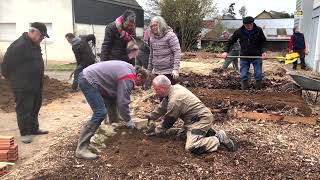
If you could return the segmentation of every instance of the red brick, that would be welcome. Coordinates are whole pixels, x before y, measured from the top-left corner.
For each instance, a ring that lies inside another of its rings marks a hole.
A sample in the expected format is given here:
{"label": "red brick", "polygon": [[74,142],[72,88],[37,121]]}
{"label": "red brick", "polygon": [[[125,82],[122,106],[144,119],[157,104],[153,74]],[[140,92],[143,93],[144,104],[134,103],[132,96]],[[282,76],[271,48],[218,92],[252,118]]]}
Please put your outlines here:
{"label": "red brick", "polygon": [[8,159],[9,150],[0,150],[0,161],[7,161]]}
{"label": "red brick", "polygon": [[6,144],[0,144],[0,150],[9,150],[10,148],[10,144],[4,145]]}
{"label": "red brick", "polygon": [[4,163],[0,163],[0,176],[1,176],[8,173],[9,169],[8,165]]}
{"label": "red brick", "polygon": [[3,146],[11,145],[9,146],[14,145],[14,137],[12,136],[0,136],[0,146],[1,146],[5,145]]}

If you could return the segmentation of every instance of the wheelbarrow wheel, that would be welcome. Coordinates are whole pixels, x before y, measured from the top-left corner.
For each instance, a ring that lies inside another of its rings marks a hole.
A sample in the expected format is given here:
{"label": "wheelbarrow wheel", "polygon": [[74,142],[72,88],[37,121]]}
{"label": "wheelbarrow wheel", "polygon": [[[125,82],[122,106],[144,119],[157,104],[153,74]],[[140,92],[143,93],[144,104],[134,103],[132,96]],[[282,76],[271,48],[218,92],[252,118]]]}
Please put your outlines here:
{"label": "wheelbarrow wheel", "polygon": [[297,84],[293,83],[289,83],[285,84],[282,88],[282,91],[285,92],[297,95],[302,96],[302,89]]}

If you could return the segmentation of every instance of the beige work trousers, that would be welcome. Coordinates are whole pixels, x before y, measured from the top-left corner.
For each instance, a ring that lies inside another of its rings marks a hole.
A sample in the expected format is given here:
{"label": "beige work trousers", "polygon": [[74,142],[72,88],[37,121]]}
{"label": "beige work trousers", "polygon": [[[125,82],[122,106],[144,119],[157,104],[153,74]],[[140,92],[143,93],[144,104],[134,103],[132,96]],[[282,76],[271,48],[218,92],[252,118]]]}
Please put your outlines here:
{"label": "beige work trousers", "polygon": [[194,123],[188,126],[187,127],[187,138],[185,146],[186,151],[190,151],[196,148],[198,148],[203,146],[205,147],[207,152],[211,152],[216,151],[218,147],[220,144],[218,138],[215,136],[205,137],[205,135],[201,135],[195,134],[191,131],[194,129],[196,129],[201,130],[206,133],[210,128],[212,128],[213,117],[212,114],[207,114],[209,115],[205,117],[201,117],[200,121]]}

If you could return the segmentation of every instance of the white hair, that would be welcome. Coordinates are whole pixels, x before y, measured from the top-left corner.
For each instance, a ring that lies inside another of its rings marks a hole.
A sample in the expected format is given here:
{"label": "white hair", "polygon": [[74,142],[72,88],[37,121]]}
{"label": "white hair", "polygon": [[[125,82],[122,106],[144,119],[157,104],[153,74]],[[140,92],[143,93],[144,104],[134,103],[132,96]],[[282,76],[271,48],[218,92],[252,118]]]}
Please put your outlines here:
{"label": "white hair", "polygon": [[170,87],[171,85],[171,81],[166,76],[162,75],[159,75],[153,79],[153,84],[157,86],[159,86]]}
{"label": "white hair", "polygon": [[[161,35],[165,34],[166,32],[169,28],[169,27],[166,22],[164,18],[160,16],[156,16],[152,18],[151,22],[158,22],[158,24],[159,22],[158,31],[160,34]],[[151,23],[150,24],[151,26]],[[151,32],[152,34],[152,31]]]}

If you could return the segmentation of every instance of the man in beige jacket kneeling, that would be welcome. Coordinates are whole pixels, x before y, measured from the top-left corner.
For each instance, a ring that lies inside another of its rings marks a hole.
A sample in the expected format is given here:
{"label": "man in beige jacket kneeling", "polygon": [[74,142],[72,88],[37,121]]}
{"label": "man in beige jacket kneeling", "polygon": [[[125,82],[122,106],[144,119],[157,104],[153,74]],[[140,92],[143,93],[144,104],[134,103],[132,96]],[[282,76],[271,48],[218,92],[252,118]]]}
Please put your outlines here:
{"label": "man in beige jacket kneeling", "polygon": [[159,106],[147,116],[148,120],[157,120],[161,117],[161,122],[155,129],[155,134],[163,134],[167,129],[171,128],[178,118],[181,118],[184,122],[187,132],[187,138],[185,148],[186,150],[198,155],[203,153],[216,151],[219,146],[223,145],[230,151],[234,151],[236,150],[234,142],[226,135],[225,131],[221,130],[214,134],[212,130],[213,116],[209,108],[206,107],[194,94],[184,87],[180,85],[172,85],[169,79],[163,75],[158,75],[153,81],[152,86],[157,95],[163,98]]}

